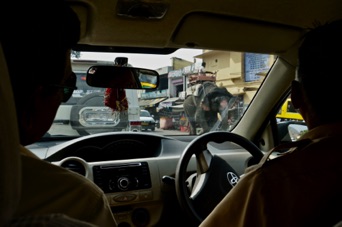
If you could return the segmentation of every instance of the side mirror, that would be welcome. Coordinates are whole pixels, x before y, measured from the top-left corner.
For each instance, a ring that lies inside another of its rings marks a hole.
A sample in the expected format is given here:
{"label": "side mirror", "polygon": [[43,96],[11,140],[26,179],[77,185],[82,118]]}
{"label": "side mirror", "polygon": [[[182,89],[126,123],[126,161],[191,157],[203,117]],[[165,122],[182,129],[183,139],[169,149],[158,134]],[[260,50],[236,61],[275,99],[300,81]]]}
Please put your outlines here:
{"label": "side mirror", "polygon": [[291,120],[293,121],[281,121],[277,123],[278,131],[278,135],[281,142],[282,143],[290,142],[295,141],[302,135],[308,131],[308,129],[305,122],[303,121],[295,121]]}
{"label": "side mirror", "polygon": [[147,69],[130,67],[114,66],[108,66],[96,65],[98,66],[93,66],[88,69],[86,79],[87,84],[94,87],[111,88],[132,89],[136,89],[153,90],[157,88],[159,84],[159,75],[157,71]]}
{"label": "side mirror", "polygon": [[288,127],[288,129],[289,135],[292,141],[297,141],[299,138],[301,136],[308,131],[308,129],[306,125],[296,124],[290,124]]}

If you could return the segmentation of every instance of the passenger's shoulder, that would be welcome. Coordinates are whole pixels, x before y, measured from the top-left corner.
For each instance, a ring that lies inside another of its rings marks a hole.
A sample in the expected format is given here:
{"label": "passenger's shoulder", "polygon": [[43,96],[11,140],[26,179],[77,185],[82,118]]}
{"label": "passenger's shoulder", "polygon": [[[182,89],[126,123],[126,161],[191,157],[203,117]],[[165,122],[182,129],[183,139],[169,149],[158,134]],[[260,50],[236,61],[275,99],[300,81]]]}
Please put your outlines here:
{"label": "passenger's shoulder", "polygon": [[23,178],[30,178],[30,180],[34,182],[38,182],[43,179],[47,184],[49,183],[52,185],[59,184],[68,185],[68,187],[75,188],[76,185],[79,190],[85,189],[88,190],[92,187],[94,191],[100,191],[100,189],[89,179],[77,173],[56,165],[50,163],[44,160],[39,159],[28,156],[22,155],[21,157]]}

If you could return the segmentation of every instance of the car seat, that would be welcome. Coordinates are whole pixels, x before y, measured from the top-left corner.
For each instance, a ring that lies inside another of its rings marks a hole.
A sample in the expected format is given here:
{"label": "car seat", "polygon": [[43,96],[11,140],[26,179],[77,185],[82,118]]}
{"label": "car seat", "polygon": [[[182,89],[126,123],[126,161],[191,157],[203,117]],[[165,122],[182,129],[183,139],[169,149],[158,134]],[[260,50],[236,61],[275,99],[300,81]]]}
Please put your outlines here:
{"label": "car seat", "polygon": [[20,197],[20,189],[21,175],[19,149],[19,137],[17,127],[17,123],[12,91],[7,69],[7,65],[3,53],[1,43],[0,44],[0,103],[1,107],[0,116],[0,133],[1,137],[0,142],[0,226],[6,225],[11,218],[18,204]]}

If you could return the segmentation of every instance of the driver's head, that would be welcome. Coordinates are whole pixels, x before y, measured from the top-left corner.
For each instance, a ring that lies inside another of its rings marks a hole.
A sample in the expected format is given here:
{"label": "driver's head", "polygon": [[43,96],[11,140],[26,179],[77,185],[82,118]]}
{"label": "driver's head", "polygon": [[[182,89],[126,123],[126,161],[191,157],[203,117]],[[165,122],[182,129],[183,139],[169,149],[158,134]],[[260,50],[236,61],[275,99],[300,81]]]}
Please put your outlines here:
{"label": "driver's head", "polygon": [[341,120],[340,112],[336,111],[336,105],[338,105],[340,101],[340,93],[342,81],[342,73],[340,65],[342,61],[342,41],[342,19],[328,24],[321,25],[310,31],[306,34],[298,52],[298,59],[297,80],[299,83],[294,82],[292,97],[295,108],[299,109],[305,120],[310,120],[305,118],[314,118],[315,124],[318,124],[339,121]]}
{"label": "driver's head", "polygon": [[80,23],[77,16],[66,4],[63,0],[38,0],[32,1],[20,0],[18,1],[1,1],[1,9],[7,9],[1,15],[0,23],[3,31],[0,36],[6,59],[12,84],[17,112],[20,134],[21,143],[25,145],[34,142],[44,135],[51,125],[57,110],[60,104],[65,97],[63,86],[73,86],[75,82],[74,75],[71,70],[70,57],[70,49],[78,42],[80,35]]}

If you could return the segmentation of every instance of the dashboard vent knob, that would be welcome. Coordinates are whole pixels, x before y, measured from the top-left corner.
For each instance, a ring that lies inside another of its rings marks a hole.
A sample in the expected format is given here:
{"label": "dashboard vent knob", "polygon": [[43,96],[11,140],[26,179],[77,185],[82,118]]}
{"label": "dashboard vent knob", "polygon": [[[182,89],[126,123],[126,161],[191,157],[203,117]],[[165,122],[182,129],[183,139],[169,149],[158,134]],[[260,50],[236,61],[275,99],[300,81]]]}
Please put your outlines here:
{"label": "dashboard vent knob", "polygon": [[75,160],[70,160],[63,162],[61,166],[64,168],[74,172],[78,173],[83,176],[85,176],[86,172],[85,168],[79,161]]}

